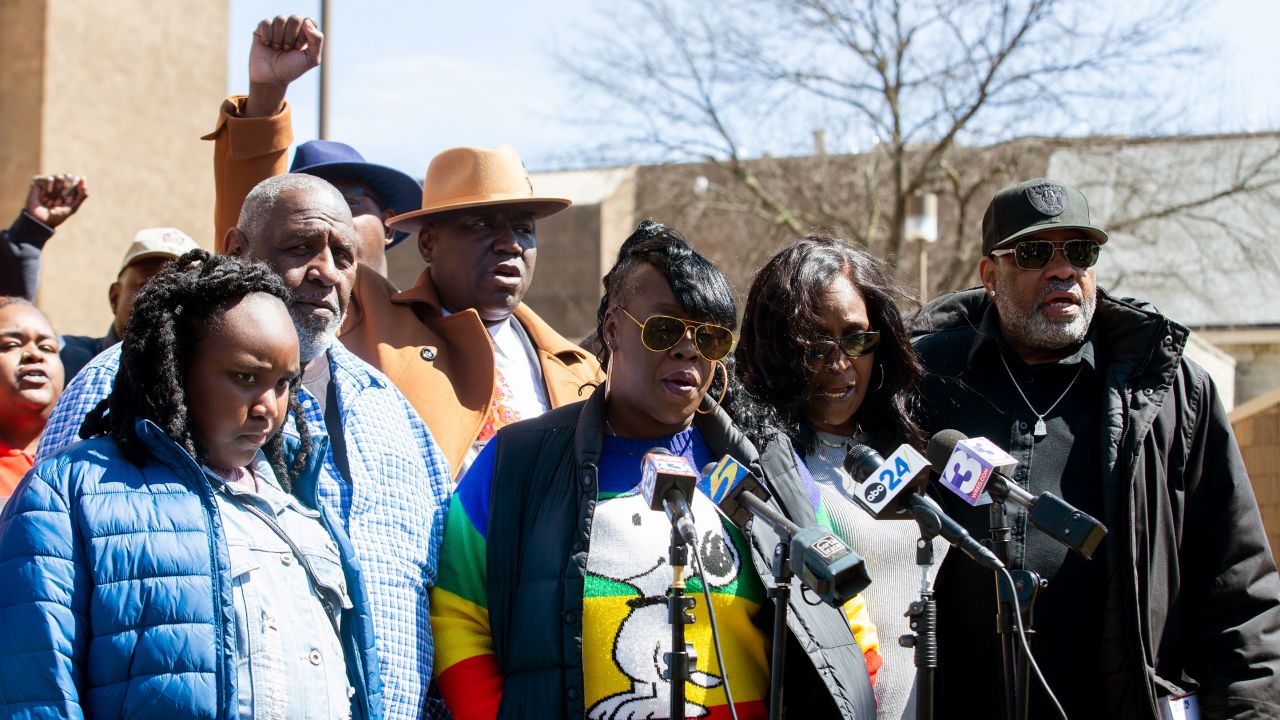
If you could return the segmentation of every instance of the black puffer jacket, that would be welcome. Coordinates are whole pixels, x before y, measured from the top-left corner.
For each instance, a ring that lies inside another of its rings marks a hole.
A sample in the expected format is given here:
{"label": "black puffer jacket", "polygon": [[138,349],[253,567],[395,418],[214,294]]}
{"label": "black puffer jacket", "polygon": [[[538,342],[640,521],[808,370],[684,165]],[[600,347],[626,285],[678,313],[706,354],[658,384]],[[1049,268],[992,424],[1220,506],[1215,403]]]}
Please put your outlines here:
{"label": "black puffer jacket", "polygon": [[[503,428],[491,442],[497,444],[487,539],[487,600],[496,658],[505,680],[499,718],[582,718],[585,713],[581,623],[585,572],[598,486],[596,463],[602,448],[604,403],[602,387],[587,401],[558,408],[539,417]],[[785,673],[785,703],[791,718],[874,719],[875,703],[864,658],[840,609],[807,603],[796,579],[792,588],[788,626],[791,631]],[[713,457],[728,454],[764,473],[789,516],[800,525],[814,522],[813,511],[804,494],[789,442],[771,443],[762,457],[721,409],[695,418],[695,423]],[[762,523],[753,523],[748,533],[753,547],[753,563],[766,589],[774,586],[769,564],[778,538]],[[761,617],[772,617],[768,603]]]}
{"label": "black puffer jacket", "polygon": [[[1280,581],[1244,465],[1225,413],[1207,372],[1182,355],[1189,330],[1144,305],[1113,298],[1099,289],[1092,339],[1106,363],[1099,369],[1103,382],[1100,454],[1108,575],[1103,637],[1107,638],[1104,697],[1117,718],[1157,718],[1158,695],[1173,687],[1198,688],[1202,718],[1280,718]],[[977,326],[991,302],[980,288],[938,298],[922,311],[916,322],[916,347],[933,377],[926,385],[925,403],[949,401],[964,381]],[[971,527],[969,531],[986,536],[986,528]]]}

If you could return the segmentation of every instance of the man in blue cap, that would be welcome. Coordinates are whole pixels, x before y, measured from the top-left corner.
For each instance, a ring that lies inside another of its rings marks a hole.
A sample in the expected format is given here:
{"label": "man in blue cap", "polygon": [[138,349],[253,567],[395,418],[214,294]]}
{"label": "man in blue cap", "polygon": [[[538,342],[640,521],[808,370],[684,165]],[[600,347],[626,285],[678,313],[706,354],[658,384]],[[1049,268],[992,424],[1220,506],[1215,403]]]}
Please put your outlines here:
{"label": "man in blue cap", "polygon": [[[220,253],[228,229],[236,226],[243,200],[260,179],[283,173],[287,151],[292,138],[290,110],[284,98],[289,84],[318,63],[324,36],[310,19],[278,17],[261,23],[270,26],[275,38],[286,36],[294,39],[301,52],[280,53],[255,40],[250,53],[250,94],[228,98],[222,105],[217,127],[203,139],[216,140],[225,132],[224,142],[215,144],[215,170],[217,193],[215,202],[216,248]],[[351,210],[359,237],[356,260],[386,277],[387,271],[385,251],[407,238],[409,234],[392,230],[384,225],[385,219],[419,208],[422,186],[409,175],[393,168],[367,162],[360,153],[345,143],[314,139],[297,147],[289,172],[310,174],[326,180],[339,189]],[[253,171],[241,174],[225,173],[229,157]],[[272,118],[274,122],[264,125],[260,118]],[[258,38],[267,34],[260,25]]]}

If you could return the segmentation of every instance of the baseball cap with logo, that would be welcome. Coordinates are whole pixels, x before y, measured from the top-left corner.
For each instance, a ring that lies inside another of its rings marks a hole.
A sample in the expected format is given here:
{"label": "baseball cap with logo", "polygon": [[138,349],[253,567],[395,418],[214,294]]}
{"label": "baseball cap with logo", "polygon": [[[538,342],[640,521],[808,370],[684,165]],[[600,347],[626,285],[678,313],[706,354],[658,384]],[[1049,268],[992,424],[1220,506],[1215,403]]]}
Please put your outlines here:
{"label": "baseball cap with logo", "polygon": [[177,228],[165,227],[167,228],[149,228],[138,231],[126,252],[120,267],[120,272],[135,263],[155,257],[175,259],[190,250],[197,249],[198,246],[193,239]]}
{"label": "baseball cap with logo", "polygon": [[1044,178],[1036,178],[1005,188],[996,193],[986,210],[982,223],[982,253],[987,256],[993,250],[1011,245],[1021,238],[1035,233],[1061,228],[1078,230],[1088,237],[1102,243],[1107,242],[1108,234],[1092,224],[1087,200],[1078,189]]}

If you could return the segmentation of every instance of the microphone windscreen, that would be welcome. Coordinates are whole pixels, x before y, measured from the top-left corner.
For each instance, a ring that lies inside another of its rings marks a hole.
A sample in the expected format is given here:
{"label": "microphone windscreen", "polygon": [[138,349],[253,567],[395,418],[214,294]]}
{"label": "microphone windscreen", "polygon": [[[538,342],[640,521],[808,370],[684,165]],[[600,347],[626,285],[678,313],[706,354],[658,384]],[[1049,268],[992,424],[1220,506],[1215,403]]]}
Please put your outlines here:
{"label": "microphone windscreen", "polygon": [[963,433],[953,429],[946,429],[936,433],[929,439],[926,455],[930,465],[936,473],[942,474],[947,466],[948,462],[958,443],[969,438]]}
{"label": "microphone windscreen", "polygon": [[881,465],[884,461],[882,456],[871,447],[864,445],[855,445],[849,449],[843,462],[845,469],[856,482],[860,484],[866,481]]}

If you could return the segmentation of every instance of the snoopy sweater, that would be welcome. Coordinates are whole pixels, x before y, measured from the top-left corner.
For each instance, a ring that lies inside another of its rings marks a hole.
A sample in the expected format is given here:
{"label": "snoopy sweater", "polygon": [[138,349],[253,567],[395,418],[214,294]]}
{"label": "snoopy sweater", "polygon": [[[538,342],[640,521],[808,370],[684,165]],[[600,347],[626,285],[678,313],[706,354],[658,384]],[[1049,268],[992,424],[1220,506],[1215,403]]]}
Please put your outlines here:
{"label": "snoopy sweater", "polygon": [[[657,445],[690,459],[696,468],[713,459],[697,431],[691,428],[671,436],[641,440],[605,436],[599,462],[599,495],[592,523],[582,614],[583,677],[588,718],[669,717],[670,684],[659,677],[671,639],[664,596],[673,576],[668,561],[670,525],[664,514],[650,510],[639,493],[642,456]],[[726,668],[721,668],[713,647],[700,578],[692,564],[685,569],[686,593],[696,598],[695,623],[686,627],[686,639],[697,651],[697,664],[686,686],[687,717],[729,718],[723,679],[727,676],[740,719],[767,717],[766,697],[769,681],[766,631],[769,618],[759,618],[766,594],[750,563],[748,545],[742,533],[719,514],[709,500],[697,492],[691,504],[699,537],[698,550],[714,606]],[[442,693],[455,719],[496,718],[502,691],[502,676],[495,659],[486,604],[486,539],[495,451],[487,446],[456,488],[446,525],[438,581],[432,595],[432,625],[436,640],[435,672]]]}

